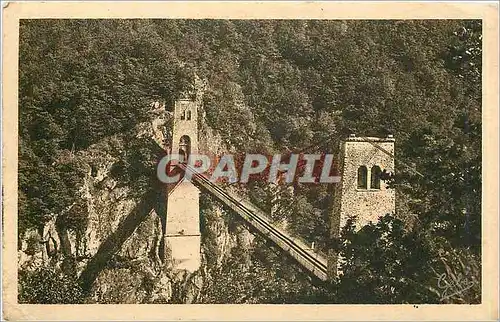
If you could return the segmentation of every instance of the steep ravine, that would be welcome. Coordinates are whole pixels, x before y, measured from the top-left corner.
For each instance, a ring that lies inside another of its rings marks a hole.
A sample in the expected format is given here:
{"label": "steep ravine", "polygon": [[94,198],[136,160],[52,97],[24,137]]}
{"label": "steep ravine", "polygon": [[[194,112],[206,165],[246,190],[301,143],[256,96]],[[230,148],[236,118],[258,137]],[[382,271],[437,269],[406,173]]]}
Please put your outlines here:
{"label": "steep ravine", "polygon": [[[168,254],[163,254],[163,223],[158,213],[164,213],[164,192],[160,186],[145,187],[130,180],[123,180],[113,173],[116,166],[130,152],[124,149],[131,137],[117,136],[108,138],[73,156],[81,161],[86,172],[80,187],[80,197],[67,211],[84,213],[87,219],[84,230],[69,229],[59,224],[58,218],[62,218],[65,214],[60,214],[45,225],[43,232],[29,231],[24,236],[19,254],[20,268],[28,270],[43,266],[59,267],[67,274],[78,276],[87,292],[85,302],[90,303],[204,303],[203,289],[215,282],[211,274],[224,265],[225,260],[235,247],[244,250],[248,248],[253,237],[241,224],[228,217],[219,206],[202,194],[200,214],[202,225],[202,265],[199,271],[189,275],[182,271],[174,272],[168,260]],[[162,106],[156,105],[152,111],[154,119],[137,127],[133,137],[144,146],[150,146],[153,154],[162,154],[154,144],[169,141],[171,116]],[[219,136],[203,124],[200,130],[200,145],[207,151],[216,154],[224,152]],[[59,252],[50,259],[45,247],[35,247],[39,241],[54,238]]]}

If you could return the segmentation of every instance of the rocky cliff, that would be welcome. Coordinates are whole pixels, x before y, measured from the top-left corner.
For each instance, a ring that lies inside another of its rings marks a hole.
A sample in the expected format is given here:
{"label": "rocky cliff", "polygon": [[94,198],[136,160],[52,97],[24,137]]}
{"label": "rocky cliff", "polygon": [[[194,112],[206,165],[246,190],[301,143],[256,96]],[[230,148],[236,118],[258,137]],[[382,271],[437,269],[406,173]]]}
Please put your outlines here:
{"label": "rocky cliff", "polygon": [[[69,276],[83,278],[88,283],[93,281],[92,285],[83,285],[89,289],[85,301],[91,303],[182,303],[203,302],[202,284],[213,283],[211,274],[221,267],[233,248],[247,249],[253,236],[211,200],[203,195],[200,209],[203,239],[201,269],[193,274],[173,270],[164,251],[163,239],[165,210],[162,206],[164,195],[158,186],[150,186],[143,176],[130,175],[137,167],[136,147],[149,152],[141,166],[150,165],[153,169],[158,156],[158,145],[168,148],[168,143],[171,138],[171,113],[165,110],[164,105],[156,103],[151,106],[151,121],[137,126],[133,133],[110,137],[78,153],[68,153],[67,158],[77,160],[84,171],[83,177],[77,182],[79,189],[79,198],[61,214],[55,214],[41,231],[31,230],[26,233],[19,251],[20,271],[47,266],[60,269]],[[201,122],[201,146],[205,147],[205,152],[220,154],[223,150],[220,137]]]}

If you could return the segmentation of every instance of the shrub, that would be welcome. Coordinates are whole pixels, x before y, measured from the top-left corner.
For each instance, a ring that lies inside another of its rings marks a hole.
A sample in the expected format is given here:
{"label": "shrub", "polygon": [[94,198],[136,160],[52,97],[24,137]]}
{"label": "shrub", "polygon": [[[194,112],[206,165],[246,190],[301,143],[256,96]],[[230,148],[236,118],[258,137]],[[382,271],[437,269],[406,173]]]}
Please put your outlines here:
{"label": "shrub", "polygon": [[82,291],[75,278],[71,276],[65,275],[57,269],[46,267],[42,267],[32,271],[20,271],[19,276],[19,293],[18,297],[19,303],[34,304],[76,304],[83,303],[83,298]]}

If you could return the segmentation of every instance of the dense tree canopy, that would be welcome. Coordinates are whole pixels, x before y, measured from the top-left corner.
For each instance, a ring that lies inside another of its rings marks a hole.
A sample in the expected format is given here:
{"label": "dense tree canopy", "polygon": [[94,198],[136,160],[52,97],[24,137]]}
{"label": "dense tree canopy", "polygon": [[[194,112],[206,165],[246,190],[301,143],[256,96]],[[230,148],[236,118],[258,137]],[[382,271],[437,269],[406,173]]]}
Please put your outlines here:
{"label": "dense tree canopy", "polygon": [[[208,88],[204,98],[205,121],[221,135],[226,145],[239,151],[295,151],[330,137],[335,139],[322,149],[333,153],[338,147],[339,139],[352,132],[362,135],[384,136],[389,133],[395,135],[397,175],[393,183],[403,200],[404,208],[394,215],[406,225],[404,229],[382,221],[377,229],[368,230],[368,240],[373,241],[389,230],[400,235],[404,248],[417,241],[425,253],[432,257],[434,241],[445,240],[447,247],[465,250],[475,256],[480,255],[481,227],[481,21],[455,20],[411,21],[233,20],[69,20],[21,20],[19,66],[19,234],[29,227],[40,228],[50,218],[76,200],[78,183],[83,177],[84,170],[72,154],[115,134],[126,134],[136,125],[150,118],[147,107],[154,100],[165,100],[169,105],[189,86],[193,73],[207,80]],[[285,212],[276,213],[276,220],[286,218],[294,232],[311,241],[318,241],[320,248],[328,248],[329,192],[326,185],[296,186],[294,197],[284,194],[278,202],[289,206]],[[366,283],[384,283],[400,289],[395,293],[380,292],[368,298],[389,302],[421,300],[427,295],[405,298],[405,289],[384,279],[393,273],[392,268],[376,266],[375,274],[364,276]],[[271,210],[272,198],[262,191],[269,188],[256,183],[246,189],[254,201]],[[132,154],[147,158],[145,148],[131,143]],[[367,254],[358,259],[372,265],[374,259]],[[350,277],[365,273],[351,266]],[[139,169],[143,165],[125,160],[129,166]],[[411,266],[416,262],[410,253],[406,263]],[[359,241],[354,232],[343,237]],[[385,248],[384,255],[400,256]],[[368,280],[378,274],[382,280]]]}

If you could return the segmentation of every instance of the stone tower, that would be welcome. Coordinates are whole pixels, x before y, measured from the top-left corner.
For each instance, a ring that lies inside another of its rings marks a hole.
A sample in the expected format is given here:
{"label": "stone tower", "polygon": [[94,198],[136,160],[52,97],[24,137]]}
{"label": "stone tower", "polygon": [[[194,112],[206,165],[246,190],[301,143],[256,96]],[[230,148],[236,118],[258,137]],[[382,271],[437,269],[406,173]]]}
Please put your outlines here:
{"label": "stone tower", "polygon": [[[358,137],[352,135],[342,143],[340,151],[341,183],[336,187],[333,214],[331,224],[331,234],[334,238],[338,237],[341,229],[345,224],[350,215],[357,215],[356,228],[359,229],[370,222],[377,222],[379,217],[389,213],[395,213],[395,189],[387,187],[387,185],[381,178],[381,173],[394,174],[394,144],[395,140],[391,135],[385,138],[365,137]],[[329,255],[329,270],[331,275],[337,275],[338,257],[335,253]]]}
{"label": "stone tower", "polygon": [[[201,263],[200,246],[201,241],[199,215],[199,190],[189,181],[183,180],[174,188],[168,192],[167,203],[166,234],[166,245],[175,269],[183,269],[192,272],[198,269]],[[181,99],[175,102],[172,142],[172,154],[178,154],[182,156],[187,160],[190,154],[198,154],[198,100]]]}

